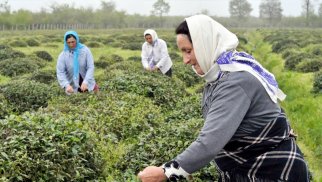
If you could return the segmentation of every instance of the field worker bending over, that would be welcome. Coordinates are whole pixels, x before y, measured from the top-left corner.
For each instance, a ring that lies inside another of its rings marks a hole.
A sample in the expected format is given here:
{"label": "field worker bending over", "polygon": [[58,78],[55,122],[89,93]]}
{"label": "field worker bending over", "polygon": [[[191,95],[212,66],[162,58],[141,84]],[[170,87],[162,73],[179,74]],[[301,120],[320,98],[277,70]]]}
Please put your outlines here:
{"label": "field worker bending over", "polygon": [[65,91],[68,94],[79,92],[93,91],[96,92],[99,90],[98,86],[95,81],[94,76],[94,62],[92,54],[89,48],[81,43],[77,32],[73,31],[67,31],[64,36],[64,50],[60,54],[58,58],[56,67],[57,77],[59,84]]}
{"label": "field worker bending over", "polygon": [[171,160],[160,166],[149,166],[139,172],[138,176],[142,182],[176,181],[182,178],[188,178],[193,173],[204,167],[212,161],[216,164],[220,182],[305,182],[309,181],[307,165],[299,148],[296,143],[295,138],[285,114],[277,100],[282,100],[286,97],[279,88],[274,76],[250,55],[244,52],[237,52],[236,48],[239,42],[237,36],[207,15],[195,15],[185,19],[176,29],[178,47],[182,54],[184,63],[190,65],[196,74],[204,78],[206,83],[203,91],[202,106],[202,111],[204,122],[198,137],[183,151]]}
{"label": "field worker bending over", "polygon": [[144,33],[144,37],[146,42],[143,43],[141,56],[144,69],[148,70],[149,71],[157,71],[159,70],[164,74],[170,77],[172,76],[172,62],[170,56],[169,56],[166,42],[158,37],[157,33],[153,30],[151,29],[147,29]]}

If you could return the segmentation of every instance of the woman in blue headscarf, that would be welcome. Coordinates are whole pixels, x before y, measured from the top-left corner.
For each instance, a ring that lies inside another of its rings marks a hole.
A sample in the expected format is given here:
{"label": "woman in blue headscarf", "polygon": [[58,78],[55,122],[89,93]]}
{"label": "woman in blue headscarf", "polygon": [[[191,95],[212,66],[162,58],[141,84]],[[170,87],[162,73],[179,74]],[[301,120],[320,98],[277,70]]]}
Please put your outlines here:
{"label": "woman in blue headscarf", "polygon": [[84,45],[80,43],[80,39],[76,31],[67,31],[64,36],[64,50],[60,54],[58,58],[56,67],[57,71],[57,77],[59,84],[65,91],[68,94],[79,92],[94,91],[94,92],[98,91],[98,87],[95,81],[94,76],[94,62],[92,54],[89,48]]}

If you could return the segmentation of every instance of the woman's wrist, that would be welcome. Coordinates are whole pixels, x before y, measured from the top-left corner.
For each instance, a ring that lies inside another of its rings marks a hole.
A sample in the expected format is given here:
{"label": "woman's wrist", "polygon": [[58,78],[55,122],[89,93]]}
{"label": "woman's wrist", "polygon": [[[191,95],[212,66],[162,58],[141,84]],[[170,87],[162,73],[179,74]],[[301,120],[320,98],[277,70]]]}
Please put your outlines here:
{"label": "woman's wrist", "polygon": [[172,160],[162,165],[164,172],[168,179],[168,181],[179,181],[181,179],[185,179],[189,180],[191,177],[192,176],[188,173],[181,167],[180,166],[178,162],[174,160]]}

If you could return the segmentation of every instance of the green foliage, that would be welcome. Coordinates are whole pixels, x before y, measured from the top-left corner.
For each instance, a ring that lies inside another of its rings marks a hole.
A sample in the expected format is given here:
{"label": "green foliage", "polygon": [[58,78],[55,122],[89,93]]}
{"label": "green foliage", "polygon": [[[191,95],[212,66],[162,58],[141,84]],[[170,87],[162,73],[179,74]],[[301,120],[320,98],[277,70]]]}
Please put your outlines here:
{"label": "green foliage", "polygon": [[321,94],[322,92],[322,71],[318,71],[320,72],[316,72],[314,75],[313,86],[312,91],[313,93],[317,93]]}
{"label": "green foliage", "polygon": [[173,66],[173,71],[176,77],[180,79],[180,80],[184,82],[187,87],[190,87],[203,82],[203,80],[194,72],[190,66],[184,65],[180,62],[181,63],[175,63]]}
{"label": "green foliage", "polygon": [[132,56],[127,59],[129,61],[141,61],[141,57],[139,56]]}
{"label": "green foliage", "polygon": [[248,42],[247,38],[245,36],[238,34],[237,35],[238,39],[240,44],[247,44]]}
{"label": "green foliage", "polygon": [[6,119],[0,121],[0,131],[1,135],[0,140],[1,144],[0,149],[0,163],[1,179],[7,181],[75,181],[98,180],[101,174],[102,159],[97,149],[95,139],[90,137],[86,132],[80,128],[78,123],[68,120],[55,120],[45,115],[31,114],[27,113],[21,116],[11,116]]}
{"label": "green foliage", "polygon": [[283,60],[284,59],[288,59],[288,57],[293,55],[294,54],[298,54],[296,53],[299,52],[294,49],[287,49],[288,50],[284,50],[282,53]]}
{"label": "green foliage", "polygon": [[28,45],[25,41],[19,40],[15,40],[9,43],[9,45],[13,47],[27,47]]}
{"label": "green foliage", "polygon": [[109,45],[114,42],[115,42],[115,39],[111,38],[102,38],[101,42],[105,45]]}
{"label": "green foliage", "polygon": [[12,112],[12,108],[11,105],[10,105],[2,94],[0,94],[0,119],[3,119],[4,118]]}
{"label": "green foliage", "polygon": [[141,50],[142,46],[142,44],[138,42],[130,42],[122,45],[122,49],[137,50]]}
{"label": "green foliage", "polygon": [[285,39],[281,40],[273,44],[272,48],[272,52],[279,53],[281,53],[283,50],[295,48],[295,49],[298,48],[298,44],[295,40],[289,39]]}
{"label": "green foliage", "polygon": [[[69,120],[82,122],[84,126],[86,126],[94,133],[101,139],[108,139],[118,143],[123,140],[135,138],[142,131],[146,130],[162,121],[162,117],[160,114],[160,110],[157,106],[153,105],[152,101],[141,96],[129,93],[119,93],[111,90],[108,92],[102,92],[95,94],[89,93],[77,94],[73,94],[69,96],[63,95],[60,96],[50,102],[47,108],[40,110],[39,113],[53,113],[52,117],[68,117]],[[108,142],[104,140],[103,142]]]}
{"label": "green foliage", "polygon": [[99,67],[97,68],[102,68],[104,69],[111,65],[112,65],[119,62],[123,62],[124,60],[124,58],[123,57],[116,54],[112,54],[110,55],[101,55],[97,61],[95,62],[95,66]]}
{"label": "green foliage", "polygon": [[316,47],[312,50],[312,54],[319,56],[322,56],[322,47]]}
{"label": "green foliage", "polygon": [[[200,129],[203,123],[202,119],[197,119],[191,118],[191,119],[162,124],[162,127],[157,127],[151,128],[147,131],[143,131],[139,137],[139,142],[136,144],[131,146],[128,153],[124,156],[123,160],[115,164],[115,168],[120,170],[119,175],[124,176],[126,181],[130,181],[127,178],[131,177],[131,174],[137,174],[141,168],[142,169],[147,166],[151,165],[158,166],[162,165],[162,161],[168,161],[174,158],[177,154],[181,152],[191,144],[197,136]],[[200,170],[200,173],[194,173],[194,181],[197,181],[201,179],[201,181],[216,180],[215,171],[209,166]]]}
{"label": "green foliage", "polygon": [[38,60],[32,60],[29,58],[13,58],[15,59],[10,59],[4,60],[0,62],[0,74],[11,77],[22,75],[26,73],[30,73],[37,70],[40,67],[37,61]]}
{"label": "green foliage", "polygon": [[41,46],[40,45],[40,43],[36,40],[31,38],[31,39],[26,40],[27,45],[31,47]]}
{"label": "green foliage", "polygon": [[14,50],[10,47],[5,45],[0,45],[0,61],[3,60],[11,58],[25,57],[25,54],[22,52]]}
{"label": "green foliage", "polygon": [[3,94],[6,99],[14,109],[12,110],[18,113],[21,113],[25,111],[35,110],[39,108],[40,107],[46,107],[49,99],[51,98],[51,89],[46,84],[40,83],[34,81],[20,80],[16,80],[18,81],[13,81],[3,86],[2,90]]}
{"label": "green foliage", "polygon": [[53,57],[46,51],[35,51],[34,54],[39,58],[43,59],[47,61],[52,61],[53,59]]}
{"label": "green foliage", "polygon": [[88,41],[87,46],[91,48],[95,48],[102,47],[102,44],[98,42],[89,42]]}
{"label": "green foliage", "polygon": [[46,84],[50,84],[54,81],[56,81],[56,71],[54,70],[38,70],[34,72],[33,72],[30,79],[38,82]]}
{"label": "green foliage", "polygon": [[171,51],[170,50],[169,55],[172,61],[181,61],[182,59],[182,58],[177,52]]}
{"label": "green foliage", "polygon": [[285,61],[285,69],[290,70],[296,71],[295,70],[297,65],[301,62],[312,58],[314,56],[308,53],[296,53],[294,54],[293,54],[287,57]]}
{"label": "green foliage", "polygon": [[167,122],[171,122],[184,121],[188,120],[192,118],[197,118],[195,119],[202,118],[201,112],[202,114],[201,107],[201,94],[194,94],[188,97],[185,97],[178,101],[175,106],[176,109],[170,110],[166,119]]}
{"label": "green foliage", "polygon": [[296,66],[296,70],[300,72],[315,72],[319,71],[322,67],[322,62],[321,58],[315,58],[317,59],[312,59],[304,61],[300,63]]}
{"label": "green foliage", "polygon": [[152,99],[156,105],[162,106],[166,108],[173,108],[178,99],[182,97],[187,95],[183,82],[179,80],[165,76],[158,72],[153,73],[140,70],[142,71],[133,72],[130,74],[124,73],[116,76],[114,75],[109,75],[107,81],[103,84],[102,88],[108,90],[114,90],[126,92],[133,93],[147,97]]}

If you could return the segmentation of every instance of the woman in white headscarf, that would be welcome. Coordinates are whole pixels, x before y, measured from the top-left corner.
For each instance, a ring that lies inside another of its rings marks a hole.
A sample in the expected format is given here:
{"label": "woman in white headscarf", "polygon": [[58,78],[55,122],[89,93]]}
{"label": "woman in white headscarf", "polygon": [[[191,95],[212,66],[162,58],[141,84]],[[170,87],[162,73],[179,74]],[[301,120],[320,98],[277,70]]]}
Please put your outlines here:
{"label": "woman in white headscarf", "polygon": [[172,75],[172,62],[170,56],[169,56],[166,42],[158,37],[157,33],[153,30],[151,29],[147,29],[144,33],[144,39],[146,40],[142,46],[142,51],[141,55],[143,68],[149,71],[157,71],[159,70],[164,74],[171,77]]}
{"label": "woman in white headscarf", "polygon": [[184,64],[190,64],[195,72],[206,80],[203,96],[202,105],[203,116],[205,120],[204,125],[197,139],[184,151],[172,160],[159,167],[150,166],[141,171],[138,175],[143,182],[162,181],[176,181],[182,178],[189,178],[190,174],[206,166],[209,162],[214,161],[220,176],[218,181],[259,182],[296,181],[309,181],[307,166],[297,145],[289,124],[283,111],[276,100],[283,100],[285,96],[282,91],[278,89],[278,85],[273,74],[264,69],[251,55],[243,52],[237,52],[238,39],[234,34],[208,16],[202,15],[196,15],[188,18],[178,26],[176,30],[178,46],[183,55]]}

